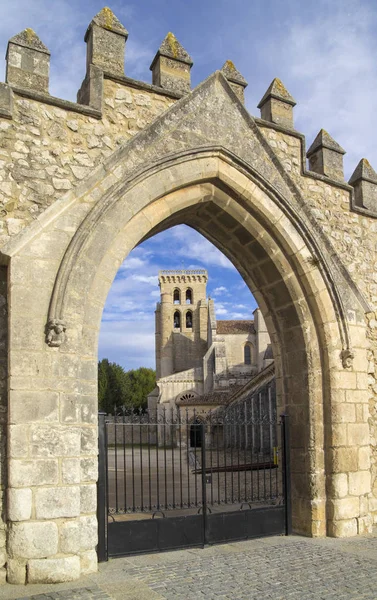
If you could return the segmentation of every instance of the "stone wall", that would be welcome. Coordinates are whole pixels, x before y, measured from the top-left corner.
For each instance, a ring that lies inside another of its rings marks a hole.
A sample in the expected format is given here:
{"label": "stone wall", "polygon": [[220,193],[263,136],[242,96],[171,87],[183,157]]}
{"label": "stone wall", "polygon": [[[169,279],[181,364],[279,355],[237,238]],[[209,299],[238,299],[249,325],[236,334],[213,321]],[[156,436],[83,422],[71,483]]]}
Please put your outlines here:
{"label": "stone wall", "polygon": [[101,119],[86,115],[77,104],[69,109],[69,102],[63,109],[64,103],[47,104],[30,97],[26,98],[14,93],[13,119],[0,119],[0,208],[2,217],[0,223],[1,232],[0,243],[4,244],[9,237],[17,234],[66,191],[75,187],[108,156],[152,121],[172,104],[173,99],[149,90],[134,88],[105,78],[104,83],[104,109]]}
{"label": "stone wall", "polygon": [[[97,342],[103,305],[117,268],[135,245],[163,228],[184,222],[206,235],[234,261],[264,313],[275,357],[278,402],[291,416],[293,505],[295,530],[312,535],[352,535],[370,530],[372,519],[377,520],[376,483],[376,422],[377,290],[375,281],[377,176],[366,161],[360,161],[349,186],[342,177],[342,150],[326,132],[320,132],[309,152],[311,171],[306,170],[304,137],[292,129],[294,101],[281,83],[274,80],[260,104],[264,120],[250,118],[242,103],[245,81],[230,63],[189,94],[190,57],[170,34],[164,41],[153,64],[155,86],[131,80],[123,76],[125,29],[107,8],[94,18],[88,30],[88,70],[76,105],[48,95],[49,51],[30,29],[11,39],[6,84],[0,84],[0,223],[1,231],[0,318],[3,324],[0,340],[0,445],[2,452],[1,492],[8,486],[7,504],[2,511],[7,520],[8,580],[17,583],[73,579],[96,569],[97,385]],[[171,385],[178,395],[187,382],[173,378]],[[0,525],[0,550],[4,547],[4,530]],[[0,551],[1,574],[7,556]],[[171,70],[172,60],[184,64]],[[9,457],[5,456],[5,430]]]}

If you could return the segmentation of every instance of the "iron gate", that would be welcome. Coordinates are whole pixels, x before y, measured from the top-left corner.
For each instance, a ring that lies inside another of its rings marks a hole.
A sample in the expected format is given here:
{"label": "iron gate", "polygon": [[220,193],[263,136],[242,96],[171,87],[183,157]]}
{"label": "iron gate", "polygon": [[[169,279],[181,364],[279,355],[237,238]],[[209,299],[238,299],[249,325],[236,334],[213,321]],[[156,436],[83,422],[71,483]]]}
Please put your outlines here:
{"label": "iron gate", "polygon": [[101,413],[99,419],[99,463],[98,504],[99,534],[98,557],[103,561],[109,557],[198,546],[291,532],[288,433],[288,416],[282,416],[280,420],[260,415],[256,418],[245,404],[224,413],[218,410],[201,414],[196,411],[163,409],[152,415],[144,412],[107,417]]}

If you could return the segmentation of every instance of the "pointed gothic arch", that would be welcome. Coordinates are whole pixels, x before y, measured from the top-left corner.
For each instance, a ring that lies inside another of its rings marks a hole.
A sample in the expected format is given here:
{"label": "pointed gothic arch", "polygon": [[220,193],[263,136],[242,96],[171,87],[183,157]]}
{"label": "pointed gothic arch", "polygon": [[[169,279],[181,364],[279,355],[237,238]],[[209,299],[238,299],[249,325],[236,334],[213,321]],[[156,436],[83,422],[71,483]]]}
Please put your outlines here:
{"label": "pointed gothic arch", "polygon": [[[183,222],[199,231],[226,255],[238,269],[262,310],[272,342],[275,362],[278,407],[290,415],[294,530],[312,535],[344,534],[349,519],[355,524],[361,513],[355,507],[359,496],[353,494],[347,519],[341,517],[337,494],[337,474],[349,472],[345,460],[351,441],[340,442],[338,425],[349,384],[365,385],[349,365],[353,355],[362,375],[366,374],[366,343],[363,316],[368,307],[323,232],[318,228],[302,193],[270,149],[253,120],[235,99],[223,77],[215,75],[109,158],[90,177],[54,205],[2,250],[2,262],[11,264],[9,271],[11,312],[9,319],[12,347],[9,359],[10,428],[23,422],[26,408],[33,422],[57,423],[60,444],[74,444],[72,455],[84,456],[91,468],[87,481],[94,484],[97,447],[97,355],[99,327],[106,297],[119,266],[131,250],[149,236]],[[45,254],[40,286],[30,286],[23,295],[17,294],[21,278],[38,269],[42,247]],[[21,458],[15,457],[9,464],[9,486],[18,490]],[[201,123],[203,135],[198,142],[190,126],[193,118]],[[182,124],[182,138],[171,134],[171,119]],[[20,374],[20,365],[28,370],[27,390]],[[12,429],[9,443],[10,451],[18,445]],[[33,477],[35,470],[28,472],[32,487],[40,485]],[[76,419],[72,439],[71,420]],[[80,487],[74,489],[78,503]],[[50,481],[56,487],[57,476]]]}

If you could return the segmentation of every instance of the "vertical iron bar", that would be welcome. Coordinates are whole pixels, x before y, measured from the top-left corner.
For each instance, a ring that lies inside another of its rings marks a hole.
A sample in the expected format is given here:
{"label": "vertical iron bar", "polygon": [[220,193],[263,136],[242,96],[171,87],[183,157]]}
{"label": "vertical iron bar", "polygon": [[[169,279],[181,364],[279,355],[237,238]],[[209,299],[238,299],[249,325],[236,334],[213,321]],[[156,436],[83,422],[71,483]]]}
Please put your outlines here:
{"label": "vertical iron bar", "polygon": [[237,422],[238,420],[236,427],[238,432],[237,449],[237,459],[238,467],[237,471],[238,479],[237,477],[238,483],[238,502],[242,501],[241,500],[241,492],[240,487],[241,489],[240,478],[240,456],[241,434],[241,406],[238,406],[238,415]]}
{"label": "vertical iron bar", "polygon": [[149,511],[153,510],[152,509],[151,492],[151,450],[150,429],[151,425],[150,420],[150,415],[148,412],[147,432],[147,436],[148,456],[148,483],[149,505]]}
{"label": "vertical iron bar", "polygon": [[97,553],[99,562],[103,562],[108,560],[107,547],[108,495],[107,453],[106,424],[105,420],[106,412],[99,412],[98,419],[98,449],[99,453],[98,462],[99,471],[97,487],[97,508],[98,530],[98,540]]}
{"label": "vertical iron bar", "polygon": [[289,421],[289,416],[284,414],[285,415],[281,415],[282,430],[283,462],[283,484],[285,508],[285,525],[286,523],[285,531],[286,535],[290,535],[292,532],[292,524],[291,501],[291,492],[290,469]]}
{"label": "vertical iron bar", "polygon": [[[194,434],[194,444],[195,464],[195,472],[197,468],[197,447],[198,435],[196,419],[196,411],[194,407],[194,422],[193,420],[194,426],[193,424],[194,430],[193,428]],[[197,476],[195,473],[195,506],[199,505],[198,504],[197,485]]]}
{"label": "vertical iron bar", "polygon": [[131,463],[132,473],[132,511],[135,512],[135,474],[134,453],[134,415],[132,412],[131,419],[131,450],[132,454],[131,457],[132,465]]}
{"label": "vertical iron bar", "polygon": [[140,453],[140,479],[141,501],[141,511],[145,510],[144,509],[144,504],[143,483],[143,458],[142,454],[143,450],[142,445],[142,419],[141,410],[139,413],[139,431]]}
{"label": "vertical iron bar", "polygon": [[254,473],[253,466],[254,462],[255,438],[255,413],[254,400],[254,396],[251,396],[250,400],[251,404],[251,424],[250,433],[251,455],[251,493],[252,501],[254,501]]}
{"label": "vertical iron bar", "polygon": [[209,424],[210,446],[210,485],[211,505],[212,507],[214,502],[213,499],[213,470],[212,441],[213,436],[212,427],[212,410],[210,410],[209,417]]}
{"label": "vertical iron bar", "polygon": [[206,481],[206,459],[205,436],[205,423],[202,423],[200,427],[201,427],[201,441],[202,439],[201,455],[202,471],[201,469],[202,479],[202,502],[203,524],[203,547],[206,543],[207,537],[207,504]]}
{"label": "vertical iron bar", "polygon": [[219,418],[217,415],[216,420],[216,439],[217,469],[217,489],[218,497],[217,501],[219,505],[220,503],[220,465],[219,438]]}
{"label": "vertical iron bar", "polygon": [[183,495],[182,476],[183,476],[182,469],[182,444],[181,417],[181,413],[179,408],[178,411],[178,417],[179,439],[179,469],[180,491],[180,507],[183,508]]}
{"label": "vertical iron bar", "polygon": [[227,425],[226,416],[224,417],[223,432],[223,446],[224,468],[224,497],[225,495],[224,502],[226,503],[228,502],[227,493],[227,438],[226,433],[225,433]]}
{"label": "vertical iron bar", "polygon": [[174,460],[174,446],[173,442],[174,424],[173,410],[171,408],[171,418],[170,433],[171,431],[170,438],[171,447],[172,469],[172,503],[174,509],[175,507],[175,481]]}
{"label": "vertical iron bar", "polygon": [[115,480],[115,503],[116,513],[118,513],[118,468],[117,443],[117,430],[116,409],[116,404],[114,407],[114,458]]}
{"label": "vertical iron bar", "polygon": [[160,504],[159,483],[159,439],[160,431],[159,429],[160,425],[160,421],[157,415],[156,417],[157,424],[156,431],[156,475],[157,495],[157,499],[156,497],[157,505],[156,507],[158,511],[160,508]]}
{"label": "vertical iron bar", "polygon": [[126,514],[127,510],[127,495],[126,474],[126,449],[125,428],[126,430],[125,423],[125,409],[123,409],[122,423],[122,427],[123,431],[122,431],[123,453],[123,482],[124,504],[124,511]]}
{"label": "vertical iron bar", "polygon": [[187,448],[187,474],[188,494],[188,498],[187,503],[188,501],[188,507],[190,507],[191,500],[190,497],[190,467],[189,463],[190,453],[191,444],[190,435],[189,423],[188,414],[188,410],[186,407],[186,426]]}
{"label": "vertical iron bar", "polygon": [[231,503],[235,502],[234,501],[234,477],[233,466],[234,468],[233,461],[233,446],[234,442],[233,438],[235,437],[233,433],[234,421],[234,413],[231,414],[230,431],[230,447],[231,479]]}
{"label": "vertical iron bar", "polygon": [[244,483],[245,491],[243,500],[246,502],[248,498],[247,489],[247,466],[246,468],[247,462],[247,405],[245,400],[244,405],[244,425],[243,427],[244,433]]}
{"label": "vertical iron bar", "polygon": [[163,416],[163,424],[164,430],[163,428],[164,434],[163,438],[164,448],[164,482],[165,504],[165,509],[169,508],[168,507],[167,490],[167,465],[166,444],[166,425],[167,427],[166,418],[166,408],[164,405]]}

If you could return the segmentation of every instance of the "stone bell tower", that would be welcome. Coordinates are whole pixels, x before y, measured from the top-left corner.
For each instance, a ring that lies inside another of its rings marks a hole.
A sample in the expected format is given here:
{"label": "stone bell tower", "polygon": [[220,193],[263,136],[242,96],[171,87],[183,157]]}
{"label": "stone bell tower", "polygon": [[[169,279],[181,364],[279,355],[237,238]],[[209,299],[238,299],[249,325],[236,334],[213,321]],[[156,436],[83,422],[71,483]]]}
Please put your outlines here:
{"label": "stone bell tower", "polygon": [[156,363],[157,379],[185,370],[202,366],[202,360],[207,348],[208,308],[208,303],[206,298],[207,270],[168,270],[159,272],[159,283],[161,295],[161,299],[156,308]]}

